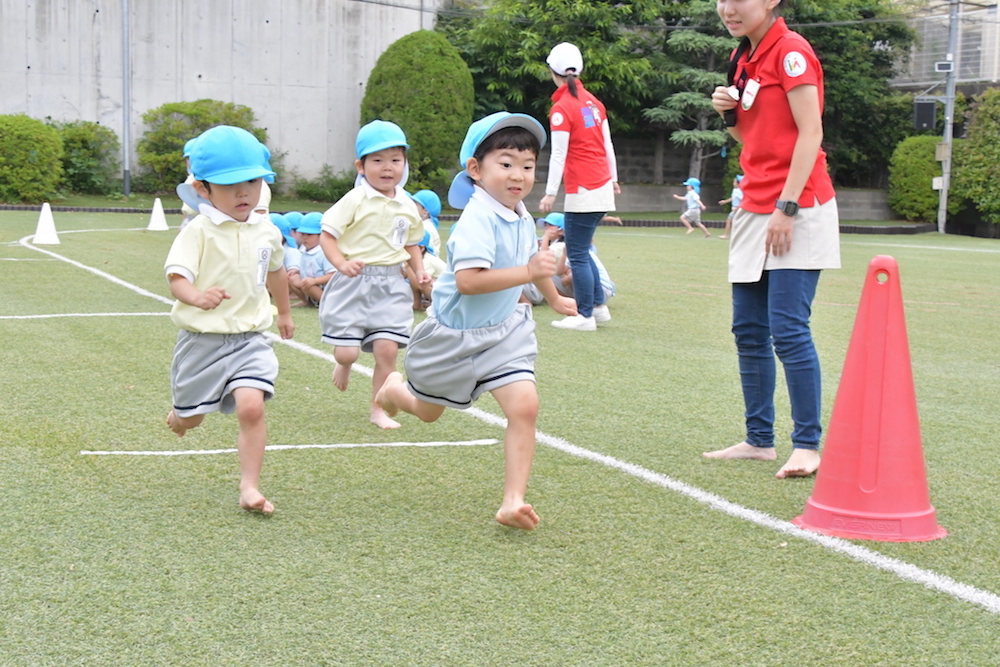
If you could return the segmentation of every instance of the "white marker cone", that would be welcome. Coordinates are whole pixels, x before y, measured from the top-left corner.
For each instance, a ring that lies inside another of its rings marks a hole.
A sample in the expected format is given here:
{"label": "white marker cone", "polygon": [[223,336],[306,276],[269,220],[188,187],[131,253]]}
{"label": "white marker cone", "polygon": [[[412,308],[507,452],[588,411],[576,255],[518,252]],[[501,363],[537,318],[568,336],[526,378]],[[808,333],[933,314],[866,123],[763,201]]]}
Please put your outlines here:
{"label": "white marker cone", "polygon": [[162,204],[160,198],[155,198],[151,216],[147,230],[150,231],[164,231],[169,229],[166,220]]}
{"label": "white marker cone", "polygon": [[33,244],[61,244],[56,231],[53,217],[49,203],[45,202],[42,207],[33,239]]}

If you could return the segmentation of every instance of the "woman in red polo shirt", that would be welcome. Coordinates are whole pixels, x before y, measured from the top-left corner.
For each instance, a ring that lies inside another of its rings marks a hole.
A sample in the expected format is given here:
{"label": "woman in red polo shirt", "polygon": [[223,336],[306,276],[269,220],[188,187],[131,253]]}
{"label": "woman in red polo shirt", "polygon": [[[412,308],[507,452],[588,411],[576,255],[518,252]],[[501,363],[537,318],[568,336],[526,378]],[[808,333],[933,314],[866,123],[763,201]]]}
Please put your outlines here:
{"label": "woman in red polo shirt", "polygon": [[614,195],[620,194],[615,155],[604,105],[585,89],[577,77],[583,70],[582,54],[575,45],[565,42],[554,46],[547,59],[557,89],[552,97],[554,103],[550,112],[551,154],[545,194],[538,207],[545,213],[551,212],[561,181],[565,186],[565,233],[566,255],[570,265],[578,314],[551,323],[558,328],[595,332],[597,323],[611,320],[600,279],[599,272],[589,250],[597,226],[606,213],[615,209]]}
{"label": "woman in red polo shirt", "polygon": [[820,464],[821,373],[809,322],[820,269],[840,268],[839,223],[835,195],[822,148],[823,71],[813,49],[801,35],[791,31],[776,13],[785,0],[717,0],[717,11],[730,34],[742,40],[731,59],[732,86],[716,88],[712,96],[713,107],[723,117],[731,135],[743,145],[741,156],[743,201],[733,220],[729,256],[729,277],[733,294],[733,331],[736,340],[745,405],[746,439],[732,447],[704,454],[709,458],[775,460],[773,424],[774,420],[775,352],[782,363],[789,392],[793,424],[791,456],[775,475],[780,478],[812,475]]}

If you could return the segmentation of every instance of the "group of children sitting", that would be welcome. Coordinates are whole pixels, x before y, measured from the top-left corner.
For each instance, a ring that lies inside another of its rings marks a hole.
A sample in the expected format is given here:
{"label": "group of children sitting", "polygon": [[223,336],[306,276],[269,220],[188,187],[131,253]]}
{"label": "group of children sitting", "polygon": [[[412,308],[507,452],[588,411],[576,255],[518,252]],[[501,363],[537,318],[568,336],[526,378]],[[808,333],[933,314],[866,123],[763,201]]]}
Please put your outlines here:
{"label": "group of children sitting", "polygon": [[[407,140],[400,126],[378,119],[360,128],[356,141],[357,186],[324,213],[269,215],[270,153],[250,132],[226,125],[212,128],[184,146],[191,173],[188,188],[195,215],[182,227],[166,259],[165,272],[175,301],[171,317],[180,329],[171,370],[173,404],[166,424],[180,437],[211,412],[236,413],[239,420],[240,507],[268,514],[275,509],[259,490],[266,435],[263,403],[274,395],[278,366],[269,335],[273,299],[281,338],[292,338],[291,296],[318,306],[323,341],[334,346],[333,384],[343,392],[361,351],[374,356],[369,420],[380,428],[399,428],[393,417],[401,410],[428,422],[438,419],[447,407],[466,409],[484,392],[491,392],[506,417],[504,494],[495,520],[506,526],[534,530],[540,518],[524,499],[533,458],[538,407],[534,370],[537,349],[531,307],[520,299],[529,282],[560,315],[577,315],[575,300],[560,293],[552,232],[536,238],[536,223],[521,201],[532,192],[538,155],[547,140],[543,125],[528,115],[496,112],[470,125],[458,157],[461,170],[450,187],[448,204],[463,211],[447,242],[447,260],[435,281],[428,269],[441,251],[435,218],[440,214],[440,201],[425,192],[410,196],[401,187],[407,175]],[[432,303],[426,318],[414,328],[414,306]],[[396,370],[398,349],[405,348],[405,378]]]}

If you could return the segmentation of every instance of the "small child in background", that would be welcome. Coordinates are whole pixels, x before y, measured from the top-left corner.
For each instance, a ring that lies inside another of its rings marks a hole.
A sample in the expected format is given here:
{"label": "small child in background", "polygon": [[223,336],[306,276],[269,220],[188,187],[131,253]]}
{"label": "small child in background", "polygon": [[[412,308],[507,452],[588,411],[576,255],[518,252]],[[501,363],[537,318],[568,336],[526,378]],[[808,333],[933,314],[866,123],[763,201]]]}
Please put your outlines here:
{"label": "small child in background", "polygon": [[292,285],[305,304],[315,307],[319,305],[321,298],[326,286],[336,269],[331,264],[320,246],[322,213],[317,212],[310,212],[305,214],[298,228],[299,235],[302,240],[299,280]]}
{"label": "small child in background", "polygon": [[414,193],[411,197],[415,202],[424,227],[430,238],[428,247],[436,257],[441,257],[441,240],[439,230],[439,218],[442,208],[441,201],[437,194],[430,190],[425,189]]}
{"label": "small child in background", "polygon": [[[183,149],[183,157],[185,161],[187,176],[185,181],[180,185],[176,187],[179,197],[185,189],[183,186],[192,186],[194,179],[191,168],[191,164],[190,157],[196,138],[192,138],[186,142]],[[182,198],[182,206],[181,208],[183,217],[180,226],[182,230],[194,217],[198,215],[197,206],[192,205],[197,201],[188,201],[193,197],[185,192]]]}
{"label": "small child in background", "polygon": [[284,218],[288,224],[292,236],[298,245],[301,245],[301,236],[299,235],[298,228],[304,216],[303,213],[296,211],[289,211],[283,214]]}
{"label": "small child in background", "polygon": [[389,417],[375,399],[387,376],[396,369],[398,349],[408,344],[413,321],[412,292],[404,277],[402,265],[408,263],[418,286],[430,280],[424,268],[419,244],[426,233],[414,203],[400,186],[407,174],[407,151],[409,147],[402,129],[390,121],[374,120],[360,129],[356,139],[356,166],[360,182],[323,215],[320,245],[336,271],[326,288],[320,302],[320,319],[323,341],[335,345],[334,385],[343,392],[347,388],[352,366],[361,351],[372,353],[376,359],[372,379],[371,422],[384,429],[397,428],[401,425]]}
{"label": "small child in background", "polygon": [[258,489],[266,444],[265,401],[272,398],[279,365],[270,340],[263,335],[274,321],[268,292],[273,294],[278,313],[278,328],[282,338],[292,338],[295,329],[290,314],[281,233],[255,210],[265,177],[274,175],[267,162],[265,147],[249,132],[232,126],[217,126],[200,135],[192,151],[193,188],[207,203],[199,205],[200,213],[175,237],[164,266],[175,300],[170,316],[180,329],[171,367],[172,403],[166,424],[179,436],[200,425],[208,412],[236,413],[239,421],[238,452],[240,471],[240,508],[270,514],[275,508]]}
{"label": "small child in background", "polygon": [[[536,219],[536,225],[542,229],[542,236],[538,239],[539,247],[545,247],[553,252],[557,265],[557,272],[560,261],[565,263],[564,222],[564,213],[558,212],[550,212],[546,216]],[[544,296],[532,281],[523,285],[520,303],[529,303],[533,305],[539,305],[545,301]],[[560,293],[564,296],[569,296],[562,291],[558,276],[554,275],[552,279]]]}
{"label": "small child in background", "polygon": [[508,420],[504,440],[505,469],[503,502],[494,518],[503,525],[532,531],[540,519],[525,497],[534,451],[538,401],[534,370],[537,346],[530,306],[518,303],[524,282],[535,282],[556,313],[576,315],[576,302],[559,296],[550,280],[556,263],[551,251],[535,242],[535,223],[522,201],[532,190],[536,160],[546,135],[541,123],[527,115],[497,112],[470,125],[459,155],[464,169],[455,179],[449,193],[450,206],[464,210],[448,243],[447,267],[434,288],[432,312],[415,329],[405,357],[406,380],[397,372],[390,373],[376,399],[390,417],[402,409],[428,423],[437,420],[448,406],[466,410],[483,392],[491,392]]}
{"label": "small child in background", "polygon": [[724,233],[718,237],[722,239],[727,239],[730,232],[733,218],[740,206],[743,198],[743,193],[740,184],[744,175],[736,175],[733,182],[733,186],[730,197],[719,201],[720,206],[731,203],[731,209],[726,219]]}
{"label": "small child in background", "polygon": [[694,230],[692,225],[699,227],[704,233],[706,238],[710,237],[711,235],[701,221],[700,213],[707,208],[701,200],[700,195],[700,180],[691,176],[683,184],[687,189],[685,196],[677,195],[672,195],[676,199],[681,200],[686,202],[685,210],[681,215],[680,220],[687,229],[687,234],[689,234]]}
{"label": "small child in background", "polygon": [[284,259],[283,263],[285,267],[289,286],[289,294],[290,302],[294,305],[300,301],[300,296],[293,288],[293,283],[299,279],[301,257],[301,253],[295,240],[292,236],[287,222],[282,214],[271,212],[268,217],[274,225],[282,234],[284,253]]}

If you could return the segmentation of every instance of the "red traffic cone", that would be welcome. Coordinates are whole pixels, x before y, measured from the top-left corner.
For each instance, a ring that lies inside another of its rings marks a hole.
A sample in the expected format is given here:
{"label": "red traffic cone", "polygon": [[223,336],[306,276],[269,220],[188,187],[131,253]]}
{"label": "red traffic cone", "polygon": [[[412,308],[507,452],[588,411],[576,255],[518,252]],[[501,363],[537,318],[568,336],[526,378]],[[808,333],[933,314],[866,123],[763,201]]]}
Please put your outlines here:
{"label": "red traffic cone", "polygon": [[792,521],[801,528],[850,539],[909,542],[943,538],[948,532],[937,525],[935,509],[930,504],[897,264],[891,256],[876,256],[870,263],[833,410],[821,464],[813,491],[802,515]]}

